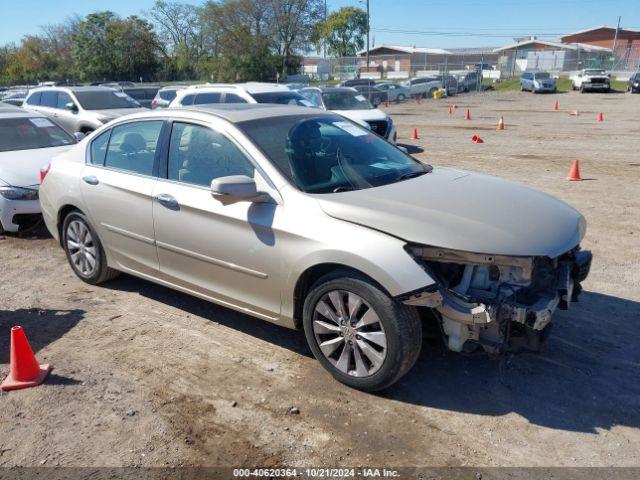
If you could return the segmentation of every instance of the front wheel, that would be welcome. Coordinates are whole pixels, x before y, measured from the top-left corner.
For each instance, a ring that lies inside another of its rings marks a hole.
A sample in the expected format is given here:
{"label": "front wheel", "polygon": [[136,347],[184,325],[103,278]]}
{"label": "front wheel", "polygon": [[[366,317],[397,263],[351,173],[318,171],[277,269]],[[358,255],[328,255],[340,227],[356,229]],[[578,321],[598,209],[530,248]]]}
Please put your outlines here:
{"label": "front wheel", "polygon": [[117,277],[119,272],[107,266],[105,253],[97,234],[91,226],[84,214],[78,211],[74,211],[65,217],[62,229],[62,244],[70,265],[77,276],[87,283],[95,285]]}
{"label": "front wheel", "polygon": [[398,94],[397,98],[396,96],[396,101],[399,102],[400,102],[404,101],[406,97],[405,96],[404,94]]}
{"label": "front wheel", "polygon": [[312,288],[305,300],[303,312],[303,325],[307,341],[315,357],[332,376],[344,384],[365,391],[376,391],[388,387],[397,381],[413,366],[420,352],[422,340],[422,327],[416,310],[398,303],[365,276],[340,272],[321,278]]}

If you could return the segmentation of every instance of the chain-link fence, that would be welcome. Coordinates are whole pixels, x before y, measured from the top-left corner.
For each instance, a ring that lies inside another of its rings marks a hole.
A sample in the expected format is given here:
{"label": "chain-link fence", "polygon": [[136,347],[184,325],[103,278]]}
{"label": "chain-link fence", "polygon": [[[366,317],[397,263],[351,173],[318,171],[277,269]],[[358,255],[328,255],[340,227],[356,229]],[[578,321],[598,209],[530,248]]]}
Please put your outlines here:
{"label": "chain-link fence", "polygon": [[428,52],[385,54],[370,54],[368,67],[366,56],[346,57],[328,60],[324,76],[342,80],[357,78],[366,78],[384,80],[405,80],[409,78],[434,75],[452,75],[456,77],[469,72],[482,70],[483,77],[496,80],[518,77],[523,71],[547,71],[555,75],[567,76],[576,71],[585,68],[601,68],[609,71],[619,79],[624,80],[640,68],[640,45],[616,49],[615,55],[610,49],[592,48],[581,48],[569,45],[565,48],[555,48],[535,49],[514,47],[499,49],[453,49]]}

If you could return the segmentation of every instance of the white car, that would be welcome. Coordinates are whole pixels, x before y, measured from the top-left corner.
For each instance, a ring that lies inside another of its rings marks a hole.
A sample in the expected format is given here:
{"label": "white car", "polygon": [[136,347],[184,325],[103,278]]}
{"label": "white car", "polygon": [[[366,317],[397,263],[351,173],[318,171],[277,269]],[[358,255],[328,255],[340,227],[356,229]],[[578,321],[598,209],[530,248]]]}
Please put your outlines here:
{"label": "white car", "polygon": [[197,105],[228,103],[247,103],[251,104],[260,103],[306,106],[313,106],[305,98],[285,85],[271,83],[249,82],[242,84],[210,84],[194,85],[182,90],[178,91],[176,96],[169,106],[171,108],[187,107]]}
{"label": "white car", "polygon": [[49,164],[52,157],[69,149],[77,141],[74,137],[43,115],[7,105],[0,107],[0,231],[17,232],[20,228],[33,224],[39,217],[41,211],[39,202],[40,170]]}
{"label": "white car", "polygon": [[610,92],[610,76],[602,69],[592,68],[590,69],[584,69],[571,76],[572,86],[573,90],[578,90],[582,93],[589,91],[599,91]]}
{"label": "white car", "polygon": [[394,144],[397,142],[397,132],[391,118],[382,111],[375,107],[361,94],[356,89],[348,87],[311,87],[299,90],[300,94],[309,100],[314,106],[337,113],[361,125],[365,126],[377,134]]}

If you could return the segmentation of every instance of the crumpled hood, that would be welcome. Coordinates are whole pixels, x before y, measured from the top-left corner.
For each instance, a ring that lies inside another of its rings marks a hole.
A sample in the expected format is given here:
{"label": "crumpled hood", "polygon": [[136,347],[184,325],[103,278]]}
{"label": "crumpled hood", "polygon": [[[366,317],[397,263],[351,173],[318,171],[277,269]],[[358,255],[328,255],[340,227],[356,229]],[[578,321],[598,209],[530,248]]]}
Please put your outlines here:
{"label": "crumpled hood", "polygon": [[0,152],[0,186],[4,186],[8,185],[20,187],[25,187],[40,185],[40,168],[45,167],[51,160],[55,156],[68,150],[74,146],[74,144],[66,146],[34,149],[4,152]]}
{"label": "crumpled hood", "polygon": [[323,211],[332,217],[358,224],[398,237],[412,243],[470,252],[519,256],[547,256],[554,258],[576,246],[585,234],[586,223],[581,214],[569,205],[551,196],[499,178],[447,168],[436,167],[431,173],[416,178],[377,188],[316,196]]}

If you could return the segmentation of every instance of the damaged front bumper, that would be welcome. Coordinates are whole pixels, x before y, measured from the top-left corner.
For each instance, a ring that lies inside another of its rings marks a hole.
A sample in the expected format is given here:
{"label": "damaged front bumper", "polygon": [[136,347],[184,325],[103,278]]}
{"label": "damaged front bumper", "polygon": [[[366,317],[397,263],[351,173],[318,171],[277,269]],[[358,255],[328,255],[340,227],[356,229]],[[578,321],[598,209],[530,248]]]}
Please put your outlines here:
{"label": "damaged front bumper", "polygon": [[433,308],[439,320],[449,348],[455,351],[461,351],[479,344],[487,351],[494,352],[525,349],[538,350],[547,338],[553,313],[558,309],[568,309],[571,302],[576,302],[582,289],[581,283],[588,275],[592,258],[591,252],[581,250],[577,247],[554,259],[543,257],[513,257],[450,251],[431,247],[411,246],[408,250],[439,283],[430,288],[401,299],[407,305]]}

